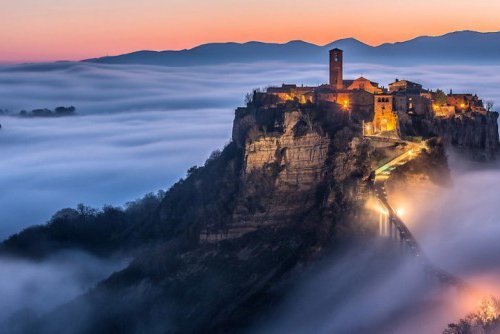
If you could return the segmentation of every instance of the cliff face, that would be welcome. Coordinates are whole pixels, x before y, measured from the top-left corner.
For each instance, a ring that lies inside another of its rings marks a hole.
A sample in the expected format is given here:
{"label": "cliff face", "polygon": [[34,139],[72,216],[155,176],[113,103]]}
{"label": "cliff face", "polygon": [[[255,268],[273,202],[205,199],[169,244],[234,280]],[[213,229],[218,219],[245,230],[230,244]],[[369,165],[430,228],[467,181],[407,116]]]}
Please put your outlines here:
{"label": "cliff face", "polygon": [[357,204],[359,186],[369,174],[369,148],[363,141],[356,137],[358,128],[351,128],[347,119],[334,119],[326,112],[307,110],[305,106],[293,105],[275,110],[251,106],[237,110],[232,140],[243,149],[244,155],[240,189],[228,235],[234,235],[264,226],[303,225],[325,226],[328,230],[334,226],[335,217],[342,211],[347,211]]}
{"label": "cliff face", "polygon": [[447,118],[440,118],[430,115],[420,118],[410,118],[407,114],[399,115],[399,124],[403,135],[416,136],[421,136],[425,138],[436,137],[441,137],[447,146],[455,148],[469,156],[475,160],[486,161],[495,159],[499,146],[498,119],[498,113],[494,112],[490,112],[485,115],[477,113],[459,114],[453,117]]}
{"label": "cliff face", "polygon": [[431,133],[443,138],[446,143],[468,153],[476,160],[493,160],[497,153],[499,144],[498,121],[498,113],[492,112],[485,115],[476,114],[472,116],[464,115],[460,115],[450,119],[436,119],[431,124]]}
{"label": "cliff face", "polygon": [[294,128],[300,120],[300,115],[298,111],[285,113],[283,131],[269,135],[263,135],[253,140],[246,140],[245,145],[244,170],[242,177],[242,191],[239,202],[234,215],[235,222],[245,224],[272,224],[283,223],[293,220],[294,216],[306,211],[316,205],[315,195],[319,185],[325,182],[325,177],[327,173],[327,161],[329,154],[329,146],[330,140],[328,135],[321,135],[315,132],[310,132],[298,137],[294,135]]}

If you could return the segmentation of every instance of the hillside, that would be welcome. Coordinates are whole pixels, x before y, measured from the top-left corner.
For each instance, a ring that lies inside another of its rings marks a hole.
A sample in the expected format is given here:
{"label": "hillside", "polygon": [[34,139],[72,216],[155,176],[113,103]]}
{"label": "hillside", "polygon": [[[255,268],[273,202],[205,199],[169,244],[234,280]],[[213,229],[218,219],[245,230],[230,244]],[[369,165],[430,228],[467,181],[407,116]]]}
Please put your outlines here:
{"label": "hillside", "polygon": [[229,63],[268,62],[277,61],[317,63],[322,63],[331,48],[337,47],[342,49],[349,55],[353,62],[362,62],[378,64],[404,65],[411,64],[498,64],[500,60],[500,32],[484,33],[469,31],[458,31],[435,37],[423,36],[407,41],[394,43],[388,43],[373,47],[352,38],[343,39],[321,46],[301,41],[293,41],[283,44],[255,42],[241,43],[217,43],[201,45],[188,50],[172,51],[139,51],[127,54],[83,60],[89,62],[112,64],[141,64],[171,66],[187,66]]}

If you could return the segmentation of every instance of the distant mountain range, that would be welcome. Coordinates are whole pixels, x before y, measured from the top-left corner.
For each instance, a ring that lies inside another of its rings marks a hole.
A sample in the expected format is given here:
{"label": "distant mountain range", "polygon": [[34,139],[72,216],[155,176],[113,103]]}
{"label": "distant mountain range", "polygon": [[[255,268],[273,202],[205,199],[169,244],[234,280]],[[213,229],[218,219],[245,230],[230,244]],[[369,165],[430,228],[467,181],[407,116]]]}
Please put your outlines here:
{"label": "distant mountain range", "polygon": [[139,51],[127,54],[83,60],[87,62],[114,64],[141,64],[171,66],[187,66],[232,63],[266,62],[273,61],[324,63],[329,49],[336,47],[343,49],[351,62],[361,62],[385,64],[405,65],[417,63],[424,64],[500,64],[500,32],[483,33],[471,31],[458,31],[435,37],[425,36],[415,38],[404,42],[388,43],[373,47],[353,38],[342,39],[323,46],[316,45],[302,41],[293,41],[283,44],[257,42],[239,43],[217,43],[205,44],[188,50],[172,51]]}

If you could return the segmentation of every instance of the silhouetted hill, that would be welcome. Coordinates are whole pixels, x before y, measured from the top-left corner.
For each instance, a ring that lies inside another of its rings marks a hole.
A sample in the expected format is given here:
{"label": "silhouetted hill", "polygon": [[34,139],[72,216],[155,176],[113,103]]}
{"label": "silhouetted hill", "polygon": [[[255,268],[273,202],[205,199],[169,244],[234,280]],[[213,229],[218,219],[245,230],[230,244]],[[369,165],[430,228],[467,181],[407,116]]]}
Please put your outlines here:
{"label": "silhouetted hill", "polygon": [[374,47],[368,45],[353,38],[341,39],[324,46],[320,46],[302,41],[293,41],[283,44],[255,42],[239,43],[217,43],[205,44],[188,50],[172,51],[140,51],[122,55],[83,60],[89,62],[116,64],[140,64],[174,66],[185,66],[230,63],[242,63],[268,61],[278,61],[323,63],[329,49],[336,47],[343,49],[349,56],[349,61],[401,65],[415,63],[438,64],[446,63],[479,64],[500,63],[500,32],[484,33],[469,31],[460,31],[434,37],[424,36],[403,42],[389,43]]}

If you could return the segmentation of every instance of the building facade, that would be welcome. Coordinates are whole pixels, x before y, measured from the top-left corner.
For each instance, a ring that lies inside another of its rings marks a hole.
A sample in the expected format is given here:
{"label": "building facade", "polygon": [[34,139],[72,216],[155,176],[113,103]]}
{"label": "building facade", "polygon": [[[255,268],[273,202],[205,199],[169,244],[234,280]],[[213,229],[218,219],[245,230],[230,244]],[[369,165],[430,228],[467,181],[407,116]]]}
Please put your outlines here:
{"label": "building facade", "polygon": [[374,108],[373,129],[374,133],[378,133],[387,132],[397,131],[398,125],[398,119],[396,114],[394,110],[394,96],[391,94],[380,94],[374,96]]}

